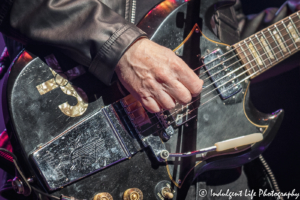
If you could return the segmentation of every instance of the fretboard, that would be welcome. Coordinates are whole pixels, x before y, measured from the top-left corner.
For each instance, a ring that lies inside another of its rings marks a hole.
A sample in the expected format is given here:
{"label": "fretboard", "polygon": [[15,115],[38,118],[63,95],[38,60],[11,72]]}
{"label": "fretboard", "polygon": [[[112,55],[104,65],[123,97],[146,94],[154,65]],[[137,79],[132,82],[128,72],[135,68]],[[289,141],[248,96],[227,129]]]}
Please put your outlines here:
{"label": "fretboard", "polygon": [[245,68],[247,72],[251,78],[255,77],[259,75],[290,56],[295,53],[300,49],[300,15],[298,11],[282,20],[245,39],[238,43],[233,45]]}

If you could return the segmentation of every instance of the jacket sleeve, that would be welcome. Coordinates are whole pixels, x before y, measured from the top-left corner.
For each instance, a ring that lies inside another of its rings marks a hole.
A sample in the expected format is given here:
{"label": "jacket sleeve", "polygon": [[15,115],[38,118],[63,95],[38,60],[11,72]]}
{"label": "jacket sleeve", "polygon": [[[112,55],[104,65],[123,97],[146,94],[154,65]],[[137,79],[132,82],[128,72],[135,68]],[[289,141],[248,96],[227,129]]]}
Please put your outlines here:
{"label": "jacket sleeve", "polygon": [[122,17],[113,11],[104,4],[97,0],[78,0],[74,1],[66,0],[0,0],[0,31],[8,36],[18,40],[24,44],[41,44],[50,45],[61,49],[63,53],[67,55],[82,65],[89,67],[89,71],[106,84],[110,84],[115,68],[120,58],[131,44],[141,37],[145,37],[147,35],[134,25],[128,22]]}

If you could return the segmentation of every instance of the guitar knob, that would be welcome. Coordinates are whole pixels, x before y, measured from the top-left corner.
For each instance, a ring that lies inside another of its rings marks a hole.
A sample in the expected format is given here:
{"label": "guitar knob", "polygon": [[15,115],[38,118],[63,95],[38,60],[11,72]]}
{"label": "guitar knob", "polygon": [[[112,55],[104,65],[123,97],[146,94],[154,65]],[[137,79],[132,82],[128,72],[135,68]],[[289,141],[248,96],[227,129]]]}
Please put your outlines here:
{"label": "guitar knob", "polygon": [[170,188],[169,187],[166,187],[162,188],[162,189],[161,193],[164,198],[169,199],[173,199],[174,196]]}
{"label": "guitar knob", "polygon": [[108,193],[103,193],[105,192],[101,193],[98,193],[98,194],[94,196],[93,200],[113,200],[113,197]]}
{"label": "guitar knob", "polygon": [[143,194],[141,190],[137,188],[131,188],[129,189],[128,189],[124,192],[123,199],[124,200],[143,200]]}

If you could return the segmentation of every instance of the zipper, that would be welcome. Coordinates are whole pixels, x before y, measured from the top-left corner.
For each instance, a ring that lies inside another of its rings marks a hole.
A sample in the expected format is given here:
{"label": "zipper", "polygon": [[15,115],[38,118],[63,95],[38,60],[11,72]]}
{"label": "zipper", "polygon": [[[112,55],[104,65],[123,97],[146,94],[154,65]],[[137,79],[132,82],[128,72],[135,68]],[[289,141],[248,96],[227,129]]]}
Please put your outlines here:
{"label": "zipper", "polygon": [[131,22],[133,25],[135,23],[136,9],[136,0],[132,0],[131,13],[130,23]]}

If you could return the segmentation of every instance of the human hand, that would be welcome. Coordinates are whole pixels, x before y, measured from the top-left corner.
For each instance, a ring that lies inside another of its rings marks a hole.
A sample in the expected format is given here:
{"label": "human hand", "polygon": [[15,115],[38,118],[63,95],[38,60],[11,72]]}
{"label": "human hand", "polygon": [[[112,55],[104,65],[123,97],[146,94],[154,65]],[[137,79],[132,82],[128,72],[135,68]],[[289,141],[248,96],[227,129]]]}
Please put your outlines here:
{"label": "human hand", "polygon": [[203,82],[187,65],[184,61],[177,56],[169,49],[159,45],[145,38],[142,38],[137,41],[127,50],[118,63],[115,70],[121,82],[128,91],[149,111],[153,113],[155,112],[159,112],[161,108],[169,110],[175,107],[176,101],[184,105],[190,102],[192,98],[200,94],[202,88]]}

